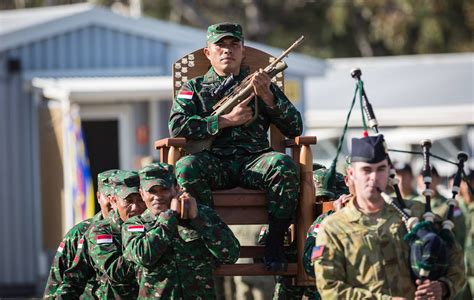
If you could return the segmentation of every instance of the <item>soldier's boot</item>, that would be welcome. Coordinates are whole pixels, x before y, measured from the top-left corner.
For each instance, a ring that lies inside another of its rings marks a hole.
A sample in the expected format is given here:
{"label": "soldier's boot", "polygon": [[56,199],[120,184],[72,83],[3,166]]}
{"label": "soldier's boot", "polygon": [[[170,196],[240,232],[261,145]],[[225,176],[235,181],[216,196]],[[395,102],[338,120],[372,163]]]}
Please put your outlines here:
{"label": "soldier's boot", "polygon": [[291,221],[291,219],[277,219],[271,217],[270,219],[268,236],[267,236],[265,244],[265,251],[264,255],[265,267],[267,271],[286,271],[287,265],[284,250],[284,240],[286,231],[287,231]]}

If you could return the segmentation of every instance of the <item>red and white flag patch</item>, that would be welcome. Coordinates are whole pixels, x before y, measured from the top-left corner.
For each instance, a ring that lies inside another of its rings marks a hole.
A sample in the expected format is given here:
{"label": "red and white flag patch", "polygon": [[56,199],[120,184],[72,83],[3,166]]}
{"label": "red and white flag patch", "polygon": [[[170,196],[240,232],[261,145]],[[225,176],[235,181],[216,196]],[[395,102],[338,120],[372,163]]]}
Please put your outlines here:
{"label": "red and white flag patch", "polygon": [[83,244],[84,240],[83,238],[79,240],[78,245],[78,249],[79,249],[83,248]]}
{"label": "red and white flag patch", "polygon": [[184,99],[192,99],[193,97],[194,92],[192,91],[180,91],[180,92],[177,97],[177,98]]}
{"label": "red and white flag patch", "polygon": [[129,227],[128,225],[127,231],[130,232],[144,232],[145,230],[145,226],[143,225],[130,225]]}
{"label": "red and white flag patch", "polygon": [[57,251],[61,253],[62,253],[65,246],[64,242],[61,242],[58,247]]}
{"label": "red and white flag patch", "polygon": [[97,244],[105,244],[112,243],[112,235],[110,234],[101,234],[96,236],[96,240]]}
{"label": "red and white flag patch", "polygon": [[315,225],[313,229],[313,233],[316,234],[319,232],[320,224],[319,223]]}
{"label": "red and white flag patch", "polygon": [[323,245],[319,245],[321,246],[314,246],[312,250],[311,260],[313,261],[314,260],[318,258],[323,254],[325,246]]}

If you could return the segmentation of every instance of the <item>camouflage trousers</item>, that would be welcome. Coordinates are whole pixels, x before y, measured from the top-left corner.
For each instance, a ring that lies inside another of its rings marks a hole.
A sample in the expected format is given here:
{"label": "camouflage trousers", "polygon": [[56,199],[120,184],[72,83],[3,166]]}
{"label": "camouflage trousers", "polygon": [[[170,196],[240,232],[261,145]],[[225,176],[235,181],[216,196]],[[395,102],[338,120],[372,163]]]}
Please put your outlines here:
{"label": "camouflage trousers", "polygon": [[273,151],[262,153],[227,156],[223,157],[217,156],[207,151],[183,157],[176,163],[176,173],[178,184],[196,198],[199,203],[209,206],[213,206],[212,194],[211,190],[227,189],[239,186],[244,188],[264,190],[268,201],[268,209],[270,216],[281,219],[287,219],[292,217],[296,208],[299,190],[299,173],[296,165],[289,155]]}
{"label": "camouflage trousers", "polygon": [[282,277],[276,285],[273,297],[273,300],[301,300],[305,296],[311,300],[319,300],[321,299],[317,291],[315,286],[296,286],[289,282],[287,282],[291,280],[291,277]]}

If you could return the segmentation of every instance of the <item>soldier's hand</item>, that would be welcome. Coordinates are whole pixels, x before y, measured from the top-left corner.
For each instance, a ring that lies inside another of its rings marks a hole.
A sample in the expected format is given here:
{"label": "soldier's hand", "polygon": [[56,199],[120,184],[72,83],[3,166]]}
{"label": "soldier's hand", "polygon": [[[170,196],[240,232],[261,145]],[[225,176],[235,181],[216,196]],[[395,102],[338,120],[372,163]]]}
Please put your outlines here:
{"label": "soldier's hand", "polygon": [[349,194],[342,194],[338,199],[334,201],[333,205],[336,211],[337,211],[343,208],[351,198],[352,196]]}
{"label": "soldier's hand", "polygon": [[218,120],[219,128],[234,127],[242,125],[249,121],[252,118],[253,114],[252,108],[247,105],[253,99],[254,95],[253,93],[243,101],[234,107],[230,113],[220,116]]}
{"label": "soldier's hand", "polygon": [[274,98],[274,96],[270,89],[271,79],[268,74],[261,69],[259,69],[259,71],[254,74],[251,83],[253,86],[255,94],[258,96],[270,107],[275,105]]}
{"label": "soldier's hand", "polygon": [[174,211],[178,214],[178,217],[181,213],[181,211],[180,202],[177,197],[173,197],[170,204],[170,209]]}
{"label": "soldier's hand", "polygon": [[418,279],[416,283],[418,287],[415,293],[415,299],[419,300],[423,299],[436,300],[441,300],[442,299],[443,291],[443,287],[441,282],[439,281],[434,281],[426,280],[422,282]]}
{"label": "soldier's hand", "polygon": [[198,213],[197,208],[197,204],[195,198],[190,195],[189,193],[185,192],[184,192],[178,197],[180,204],[181,202],[183,207],[182,209],[186,212],[185,214],[186,218],[191,219],[192,219],[196,218]]}

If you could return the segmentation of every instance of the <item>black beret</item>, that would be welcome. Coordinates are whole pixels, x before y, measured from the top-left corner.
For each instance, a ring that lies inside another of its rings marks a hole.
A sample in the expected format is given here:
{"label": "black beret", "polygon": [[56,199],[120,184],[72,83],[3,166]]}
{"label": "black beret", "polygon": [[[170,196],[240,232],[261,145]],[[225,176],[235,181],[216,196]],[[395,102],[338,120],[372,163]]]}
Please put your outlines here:
{"label": "black beret", "polygon": [[351,162],[357,162],[378,163],[386,158],[386,153],[384,140],[383,135],[379,135],[375,136],[371,136],[360,138],[352,138]]}

